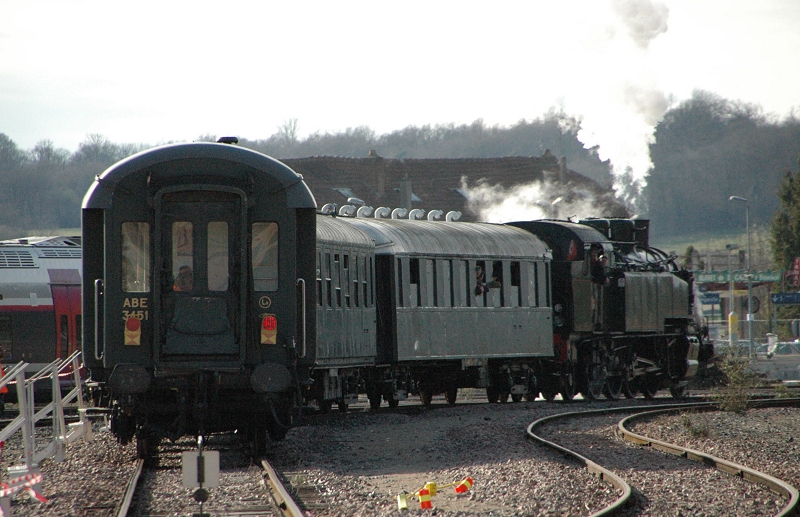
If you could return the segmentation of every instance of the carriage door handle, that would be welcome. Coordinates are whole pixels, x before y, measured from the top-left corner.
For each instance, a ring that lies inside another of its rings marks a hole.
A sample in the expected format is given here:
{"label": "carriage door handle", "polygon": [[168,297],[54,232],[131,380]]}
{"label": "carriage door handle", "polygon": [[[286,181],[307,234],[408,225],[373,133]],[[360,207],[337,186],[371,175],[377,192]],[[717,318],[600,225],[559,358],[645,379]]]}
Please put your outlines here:
{"label": "carriage door handle", "polygon": [[302,353],[299,357],[304,358],[306,355],[306,314],[307,310],[306,303],[306,281],[302,278],[298,278],[296,281],[296,285],[302,284],[301,295],[302,315],[301,313],[302,325]]}
{"label": "carriage door handle", "polygon": [[99,349],[100,324],[99,320],[100,314],[100,299],[102,295],[103,285],[103,279],[96,279],[94,282],[94,354],[96,360],[102,360],[104,353],[101,353]]}

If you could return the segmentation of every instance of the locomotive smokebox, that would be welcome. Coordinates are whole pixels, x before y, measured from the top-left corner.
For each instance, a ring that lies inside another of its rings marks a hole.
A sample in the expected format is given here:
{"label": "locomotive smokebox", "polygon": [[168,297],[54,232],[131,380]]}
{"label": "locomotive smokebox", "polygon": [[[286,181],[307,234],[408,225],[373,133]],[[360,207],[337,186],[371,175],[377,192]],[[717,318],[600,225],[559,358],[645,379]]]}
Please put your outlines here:
{"label": "locomotive smokebox", "polygon": [[267,362],[259,365],[255,368],[250,378],[250,383],[253,390],[257,393],[272,393],[283,392],[289,389],[291,382],[291,375],[288,369],[283,365],[271,362]]}

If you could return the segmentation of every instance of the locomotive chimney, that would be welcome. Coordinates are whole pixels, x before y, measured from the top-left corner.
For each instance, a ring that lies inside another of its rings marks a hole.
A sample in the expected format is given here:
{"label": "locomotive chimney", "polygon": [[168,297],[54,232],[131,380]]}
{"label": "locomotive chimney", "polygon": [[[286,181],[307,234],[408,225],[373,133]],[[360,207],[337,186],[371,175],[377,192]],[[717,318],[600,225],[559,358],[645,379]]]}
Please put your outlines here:
{"label": "locomotive chimney", "polygon": [[406,173],[404,178],[400,182],[400,205],[408,210],[412,210],[412,192],[411,183],[408,177],[408,174]]}

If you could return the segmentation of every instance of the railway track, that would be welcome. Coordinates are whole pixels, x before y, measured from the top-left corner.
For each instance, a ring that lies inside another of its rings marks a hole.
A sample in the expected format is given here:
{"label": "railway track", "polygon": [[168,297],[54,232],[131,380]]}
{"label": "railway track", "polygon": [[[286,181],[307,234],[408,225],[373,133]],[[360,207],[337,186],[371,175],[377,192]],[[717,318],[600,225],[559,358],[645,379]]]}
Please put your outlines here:
{"label": "railway track", "polygon": [[[652,438],[634,432],[628,427],[637,420],[649,419],[659,415],[690,410],[707,411],[716,409],[715,403],[703,403],[669,404],[644,408],[616,408],[562,413],[548,416],[531,423],[527,429],[528,439],[544,445],[579,462],[591,473],[614,488],[618,496],[609,505],[592,511],[591,516],[657,514],[683,514],[689,507],[709,515],[738,514],[742,510],[718,508],[719,500],[706,510],[702,509],[703,501],[692,502],[690,492],[662,494],[647,485],[651,482],[642,472],[646,470],[661,470],[664,476],[672,476],[674,486],[694,486],[699,476],[706,476],[706,483],[720,484],[715,472],[725,472],[731,485],[740,485],[733,489],[720,488],[721,493],[727,493],[729,502],[735,502],[737,493],[745,497],[753,497],[753,492],[738,480],[764,487],[758,497],[758,501],[772,501],[762,493],[769,490],[781,499],[773,505],[765,504],[764,513],[769,514],[769,505],[777,508],[772,514],[778,517],[798,514],[798,490],[787,482],[746,466],[676,444]],[[691,468],[677,465],[668,457],[661,455],[654,464],[654,455],[642,459],[620,448],[612,433],[607,432],[610,423],[619,413],[635,413],[617,421],[614,431],[627,442],[652,448],[670,455],[696,462]],[[557,432],[558,439],[541,436],[542,430],[560,421],[596,420],[596,424],[584,425],[579,433],[585,436],[577,440],[571,431],[562,429]],[[781,399],[772,401],[753,401],[750,406],[797,407],[800,399]],[[670,508],[664,507],[666,500],[676,503]],[[601,439],[604,427],[606,436]],[[669,487],[670,483],[659,484]]]}
{"label": "railway track", "polygon": [[[455,495],[452,488],[433,497],[433,504],[440,514],[479,515],[497,511],[505,515],[589,515],[613,504],[625,488],[607,485],[612,476],[601,473],[602,466],[632,487],[627,506],[620,505],[619,515],[670,515],[678,513],[654,506],[685,494],[669,492],[669,488],[715,486],[720,494],[738,482],[738,499],[754,499],[763,512],[726,512],[739,515],[779,515],[789,500],[748,481],[754,476],[749,472],[732,477],[700,463],[661,453],[658,445],[645,447],[619,439],[619,419],[630,414],[657,409],[657,401],[625,400],[569,405],[528,402],[510,404],[465,403],[452,406],[437,398],[429,409],[417,404],[378,411],[355,407],[352,412],[323,415],[292,431],[286,441],[271,444],[269,451],[276,474],[265,476],[263,466],[252,463],[234,435],[211,437],[207,448],[221,450],[221,487],[211,489],[203,511],[212,515],[284,515],[277,508],[286,499],[275,495],[276,505],[263,486],[266,480],[281,481],[299,508],[317,515],[384,515],[398,511],[397,495],[413,492],[429,482],[451,484],[470,475],[476,484],[467,494]],[[200,506],[192,497],[194,489],[183,488],[180,482],[179,452],[197,447],[193,440],[163,445],[159,467],[145,470],[138,485],[151,495],[130,497],[136,508],[116,514],[122,482],[131,475],[135,447],[116,444],[109,433],[97,432],[93,444],[77,442],[65,463],[44,465],[43,493],[51,502],[16,501],[14,516],[65,516],[64,508],[81,509],[81,515],[96,517],[127,514],[132,517],[197,514]],[[597,465],[596,470],[576,470],[573,462],[544,448],[532,447],[520,429],[528,427],[533,418],[579,408],[593,409],[612,406],[626,415],[600,410],[593,428],[572,432],[556,419],[536,431],[545,439],[577,452]],[[681,445],[757,468],[772,467],[772,458],[781,457],[785,463],[800,464],[800,446],[784,443],[774,455],[746,460],[685,442]],[[670,442],[669,435],[643,432],[656,424],[638,421],[626,426],[634,433]],[[100,473],[98,459],[105,465],[117,461],[124,471]],[[800,467],[789,476],[761,469],[800,485]],[[683,514],[699,513],[699,504],[683,502]],[[69,476],[99,476],[79,487]],[[571,444],[578,433],[585,434],[589,445]],[[627,463],[597,455],[598,451],[629,459]],[[690,469],[701,481],[680,480]],[[98,492],[104,478],[112,488],[107,494]],[[659,417],[680,427],[680,417]],[[4,460],[11,461],[14,450],[8,444]],[[419,501],[409,496],[409,509],[419,508]],[[699,407],[663,403],[668,408]],[[794,409],[789,414],[797,422],[800,412]],[[651,485],[662,485],[660,495]],[[725,515],[722,510],[707,515]]]}
{"label": "railway track", "polygon": [[180,456],[182,452],[196,450],[189,441],[159,447],[157,465],[146,468],[145,464],[156,464],[153,460],[138,460],[137,465],[126,485],[126,489],[118,506],[116,517],[146,517],[158,515],[207,515],[231,517],[259,516],[280,517],[304,517],[303,511],[294,499],[292,486],[287,487],[281,475],[277,472],[267,459],[262,459],[259,467],[244,459],[246,455],[239,445],[223,438],[223,442],[214,443],[214,449],[220,452],[219,486],[207,489],[186,488],[182,483]]}

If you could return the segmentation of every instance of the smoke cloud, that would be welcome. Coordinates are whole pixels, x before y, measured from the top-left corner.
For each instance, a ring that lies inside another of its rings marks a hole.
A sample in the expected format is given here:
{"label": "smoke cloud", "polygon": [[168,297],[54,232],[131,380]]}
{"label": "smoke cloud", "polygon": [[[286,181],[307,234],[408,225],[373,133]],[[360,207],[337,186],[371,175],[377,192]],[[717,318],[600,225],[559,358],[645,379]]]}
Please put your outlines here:
{"label": "smoke cloud", "polygon": [[544,219],[570,219],[575,221],[583,218],[601,215],[623,217],[629,215],[620,209],[620,205],[612,199],[605,198],[581,185],[543,180],[510,188],[499,185],[491,185],[483,179],[478,181],[475,185],[469,186],[466,177],[461,178],[461,188],[468,198],[468,208],[478,214],[478,220],[499,223],[514,221]]}
{"label": "smoke cloud", "polygon": [[[655,128],[670,105],[670,100],[658,86],[649,49],[653,41],[668,30],[669,10],[665,4],[650,0],[609,0],[608,7],[591,12],[597,18],[592,30],[579,34],[572,34],[566,43],[573,54],[578,48],[582,59],[575,70],[566,70],[576,78],[567,82],[560,101],[564,124],[563,131],[574,131],[586,149],[595,148],[601,160],[610,162],[613,190],[618,200],[627,207],[629,213],[646,213],[642,193],[653,165],[648,148],[654,141]],[[609,203],[604,204],[585,190],[570,191],[556,181],[550,185],[539,182],[510,189],[498,185],[492,186],[484,182],[471,187],[463,186],[471,201],[471,208],[485,220],[497,222],[522,219],[609,216]],[[551,204],[558,197],[560,202]]]}
{"label": "smoke cloud", "polygon": [[654,38],[668,30],[667,20],[669,11],[665,5],[641,0],[613,0],[611,4],[613,9],[628,30],[628,35],[641,49],[646,49]]}
{"label": "smoke cloud", "polygon": [[664,92],[658,88],[650,62],[648,48],[653,40],[667,31],[668,8],[663,4],[647,0],[611,0],[613,16],[607,20],[604,29],[596,34],[593,41],[597,44],[587,52],[589,81],[578,85],[564,95],[565,110],[580,121],[580,129],[577,136],[586,148],[597,147],[600,158],[611,162],[614,191],[634,211],[645,211],[641,194],[645,186],[652,164],[649,153],[649,145],[654,142],[655,127],[662,118],[670,103]]}

